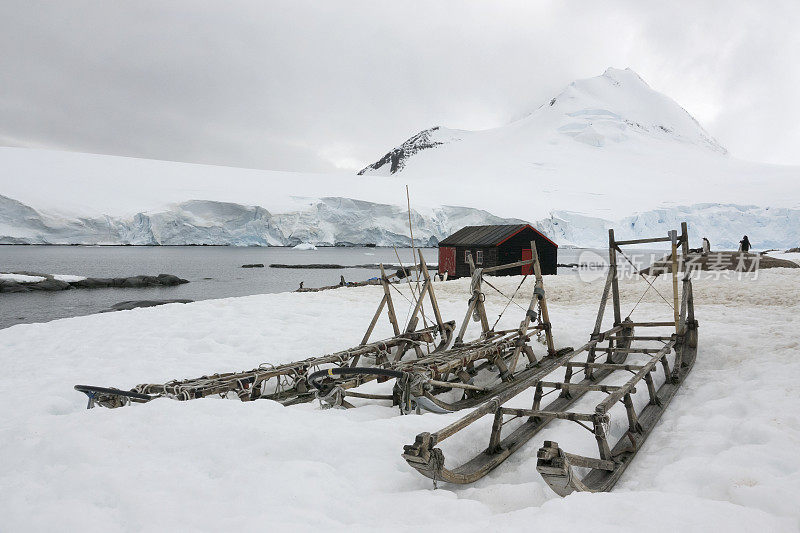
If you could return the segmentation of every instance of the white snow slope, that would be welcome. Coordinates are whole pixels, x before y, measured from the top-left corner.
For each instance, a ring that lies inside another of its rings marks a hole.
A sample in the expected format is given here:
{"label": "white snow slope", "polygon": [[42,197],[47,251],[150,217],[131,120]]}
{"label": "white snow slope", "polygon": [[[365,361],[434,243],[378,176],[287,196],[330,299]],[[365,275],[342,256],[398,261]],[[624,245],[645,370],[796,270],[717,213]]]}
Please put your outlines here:
{"label": "white snow slope", "polygon": [[[556,421],[480,482],[470,486],[441,485],[437,491],[399,456],[419,432],[436,430],[464,414],[402,416],[384,401],[349,410],[322,410],[312,404],[284,408],[274,402],[213,399],[179,402],[164,399],[116,410],[85,410],[85,397],[71,389],[76,382],[124,387],[223,371],[249,369],[266,360],[277,364],[343,348],[358,342],[382,294],[378,286],[314,293],[271,294],[88,316],[0,329],[0,388],[5,394],[0,406],[0,527],[5,532],[101,530],[106,531],[223,531],[241,527],[275,531],[387,531],[436,530],[469,532],[518,530],[615,532],[624,531],[796,531],[800,525],[800,419],[797,402],[800,391],[797,332],[800,327],[800,277],[795,269],[762,270],[754,281],[700,279],[695,286],[701,345],[694,370],[613,492],[556,497],[536,472],[536,451],[544,439],[554,439],[571,451],[593,453],[596,445],[590,434],[571,422]],[[575,276],[546,277],[557,347],[584,343],[592,326],[602,282],[583,283]],[[486,447],[491,420],[482,420],[474,430],[444,442],[448,460],[462,460]],[[446,320],[463,316],[469,290],[467,279],[435,284]],[[671,312],[651,289],[633,317],[662,318]],[[646,286],[643,281],[625,280],[621,284],[624,301],[632,306]],[[498,313],[507,302],[487,292],[488,313]],[[499,289],[512,293],[520,278],[497,278]],[[515,327],[521,316],[509,310],[498,327]],[[390,335],[388,320],[379,321],[378,337]],[[518,294],[523,306],[531,288],[529,280]],[[655,282],[660,292],[669,291],[668,278]],[[519,406],[530,406],[530,395],[517,399]],[[380,391],[392,384],[371,384]]]}
{"label": "white snow slope", "polygon": [[[602,76],[576,81],[530,115],[502,127],[481,131],[425,130],[394,150],[410,153],[397,166],[395,175],[413,186],[440,181],[459,185],[451,194],[459,205],[470,195],[475,199],[485,192],[489,183],[494,190],[493,198],[486,198],[484,208],[495,212],[502,205],[527,205],[527,214],[514,216],[531,219],[540,218],[553,210],[567,210],[587,215],[615,219],[639,211],[699,203],[726,203],[795,208],[800,207],[800,168],[747,163],[733,158],[678,103],[650,88],[634,71],[609,68]],[[386,157],[361,171],[366,175],[391,175],[392,163],[380,165]]]}

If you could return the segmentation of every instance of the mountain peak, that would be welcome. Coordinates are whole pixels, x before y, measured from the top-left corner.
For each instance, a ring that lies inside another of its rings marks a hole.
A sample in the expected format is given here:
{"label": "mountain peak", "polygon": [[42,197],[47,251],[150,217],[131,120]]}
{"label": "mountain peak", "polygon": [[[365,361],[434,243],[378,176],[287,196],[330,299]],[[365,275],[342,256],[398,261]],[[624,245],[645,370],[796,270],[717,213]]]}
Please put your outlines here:
{"label": "mountain peak", "polygon": [[[728,151],[705,131],[695,118],[676,102],[667,96],[651,88],[641,76],[631,69],[608,68],[601,76],[574,81],[561,93],[550,101],[550,106],[544,106],[524,119],[533,122],[558,122],[556,128],[559,133],[572,137],[577,141],[600,147],[610,143],[620,143],[637,138],[644,141],[675,141],[688,145],[695,145],[723,155]],[[545,107],[554,108],[548,111]]]}
{"label": "mountain peak", "polygon": [[672,99],[650,87],[639,74],[629,68],[621,69],[609,67],[602,75],[573,81],[561,93],[547,101],[535,111],[505,126],[479,132],[452,130],[438,126],[421,131],[387,153],[379,160],[361,170],[359,174],[390,175],[402,171],[411,160],[419,161],[418,153],[436,148],[438,160],[446,157],[443,146],[470,141],[470,156],[486,159],[500,156],[496,146],[499,141],[508,146],[513,157],[555,145],[563,145],[572,141],[598,149],[617,145],[631,151],[651,150],[660,151],[669,144],[725,155],[728,151],[711,137],[689,113]]}
{"label": "mountain peak", "polygon": [[622,69],[612,67],[608,67],[601,76],[620,83],[629,83],[634,82],[639,83],[648,88],[650,87],[641,76],[629,67]]}

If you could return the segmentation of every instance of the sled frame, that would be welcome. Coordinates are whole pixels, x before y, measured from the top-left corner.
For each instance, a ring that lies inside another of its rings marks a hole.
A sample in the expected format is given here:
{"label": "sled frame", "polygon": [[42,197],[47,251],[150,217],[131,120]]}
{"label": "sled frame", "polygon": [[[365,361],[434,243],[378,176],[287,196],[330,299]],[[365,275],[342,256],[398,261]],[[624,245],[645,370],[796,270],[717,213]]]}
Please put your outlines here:
{"label": "sled frame", "polygon": [[[356,347],[326,355],[279,365],[263,364],[252,370],[240,372],[218,373],[185,380],[175,380],[161,384],[141,384],[128,391],[111,388],[77,385],[75,389],[89,396],[88,409],[98,405],[110,408],[122,407],[134,403],[143,403],[162,397],[183,401],[218,395],[223,397],[233,392],[241,400],[270,399],[286,405],[308,402],[315,398],[315,391],[311,390],[306,379],[309,373],[327,367],[354,366],[363,357],[373,357],[376,366],[384,366],[401,359],[412,348],[419,355],[423,355],[421,345],[433,342],[436,335],[441,338],[434,351],[445,349],[451,342],[455,322],[444,322],[436,298],[431,277],[420,251],[420,258],[424,280],[413,313],[405,330],[401,330],[397,318],[389,282],[382,264],[380,266],[383,295],[360,343]],[[385,340],[368,342],[384,309],[395,335]],[[418,330],[419,314],[422,310],[423,298],[427,295],[434,312],[435,324]]]}
{"label": "sled frame", "polygon": [[[467,311],[460,327],[452,348],[410,360],[398,361],[384,368],[406,373],[404,384],[397,383],[392,395],[366,395],[350,390],[378,377],[359,375],[349,379],[328,379],[322,395],[338,395],[333,406],[352,406],[344,400],[349,396],[358,398],[391,399],[405,412],[423,409],[439,412],[450,412],[475,406],[511,387],[516,379],[547,369],[552,369],[556,356],[541,268],[535,242],[531,242],[532,258],[527,260],[485,269],[477,269],[468,257],[472,271],[471,294]],[[525,315],[518,328],[496,331],[490,329],[483,302],[482,281],[485,274],[515,266],[532,265],[535,278],[533,293]],[[478,372],[488,368],[494,369],[501,382],[491,387],[479,387],[472,384],[472,379]],[[547,355],[538,360],[530,344],[532,330],[541,333],[548,348]],[[481,332],[478,338],[468,342],[462,341],[471,317],[481,323]],[[459,400],[447,402],[436,396],[455,389],[462,390],[464,396]],[[527,366],[518,370],[521,353],[528,358]],[[421,261],[423,274],[427,277],[426,268]]]}
{"label": "sled frame", "polygon": [[[691,279],[687,272],[682,281],[682,297],[678,298],[677,268],[673,270],[673,301],[680,301],[671,320],[660,322],[635,322],[628,317],[621,318],[616,256],[620,245],[671,241],[674,259],[677,246],[681,245],[684,253],[688,252],[688,231],[684,222],[680,236],[673,230],[664,238],[615,241],[613,229],[609,231],[609,268],[593,330],[586,344],[557,358],[553,365],[526,377],[464,417],[434,433],[425,432],[418,435],[413,444],[404,446],[403,458],[421,474],[434,480],[460,484],[472,483],[486,475],[524,445],[552,420],[561,419],[578,423],[593,433],[598,445],[599,458],[564,453],[555,442],[549,441],[539,450],[537,469],[551,488],[562,496],[575,491],[608,491],[612,488],[656,424],[694,364],[697,346],[697,324],[694,313]],[[487,448],[468,461],[454,468],[446,468],[443,450],[436,446],[489,414],[494,416]],[[612,446],[606,431],[610,408],[620,402],[624,405],[628,420],[628,431]],[[600,392],[609,395],[589,413],[572,412],[567,410],[586,394]],[[506,408],[505,403],[531,388],[535,389],[531,409]],[[649,403],[638,413],[634,408],[631,396],[642,381],[647,385]],[[602,385],[603,380],[619,371],[634,373],[631,378],[620,386]],[[613,327],[601,332],[603,318],[610,295],[614,316]],[[566,371],[563,382],[546,382],[542,379],[560,366]],[[634,328],[669,328],[673,331],[654,335],[634,335]],[[646,355],[650,358],[642,364],[625,364],[631,353]],[[559,396],[543,408],[542,402],[547,391],[560,391]],[[659,367],[667,378],[657,390],[653,377]],[[525,420],[506,435],[502,430],[513,420]],[[581,479],[572,467],[590,468],[589,473]],[[584,372],[584,378],[578,382],[571,381],[577,372]],[[671,369],[667,357],[672,351],[676,354]],[[573,361],[584,354],[586,361]]]}

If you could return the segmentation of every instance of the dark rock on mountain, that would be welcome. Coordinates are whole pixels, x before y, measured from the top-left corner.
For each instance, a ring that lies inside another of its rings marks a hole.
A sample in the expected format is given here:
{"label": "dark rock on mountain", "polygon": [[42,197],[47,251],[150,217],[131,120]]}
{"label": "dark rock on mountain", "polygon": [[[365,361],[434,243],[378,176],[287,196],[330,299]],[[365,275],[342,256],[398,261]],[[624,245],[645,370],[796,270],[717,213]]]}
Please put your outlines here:
{"label": "dark rock on mountain", "polygon": [[421,151],[445,144],[445,140],[440,140],[438,134],[441,127],[437,126],[422,131],[408,139],[404,143],[390,151],[377,161],[358,172],[359,176],[380,169],[387,170],[389,174],[393,174],[403,169],[408,159],[415,154]]}

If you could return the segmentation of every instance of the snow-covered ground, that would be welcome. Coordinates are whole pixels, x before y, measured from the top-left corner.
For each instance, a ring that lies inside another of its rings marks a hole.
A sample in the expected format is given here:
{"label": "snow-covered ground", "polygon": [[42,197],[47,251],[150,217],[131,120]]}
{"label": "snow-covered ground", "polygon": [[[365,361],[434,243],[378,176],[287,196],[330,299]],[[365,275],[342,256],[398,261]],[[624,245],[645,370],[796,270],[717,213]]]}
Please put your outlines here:
{"label": "snow-covered ground", "polygon": [[6,273],[0,273],[0,280],[10,281],[20,283],[33,283],[43,281],[47,278],[40,276],[34,276],[22,274]]}
{"label": "snow-covered ground", "polygon": [[778,258],[793,261],[800,264],[800,253],[796,252],[789,252],[791,253],[783,252],[773,252],[768,252],[768,255]]}
{"label": "snow-covered ground", "polygon": [[[19,283],[33,283],[43,281],[47,278],[41,276],[36,276],[23,274],[5,273],[0,273],[0,280],[11,281]],[[87,278],[83,276],[63,274],[55,274],[51,276],[58,281],[73,282],[81,281]]]}
{"label": "snow-covered ground", "polygon": [[59,281],[67,282],[69,283],[81,281],[88,279],[84,276],[68,274],[53,274],[53,278]]}
{"label": "snow-covered ground", "polygon": [[[561,499],[548,489],[535,469],[537,448],[548,438],[570,448],[594,445],[590,436],[570,422],[555,422],[488,476],[471,486],[432,485],[401,459],[402,448],[420,432],[437,430],[461,414],[402,416],[384,401],[349,410],[320,410],[314,403],[286,408],[272,402],[205,399],[181,403],[165,399],[117,410],[85,410],[85,397],[71,389],[75,383],[129,387],[141,382],[156,382],[300,359],[357,344],[382,294],[379,286],[300,294],[286,293],[173,305],[16,326],[0,331],[0,388],[5,394],[0,406],[0,527],[4,531],[78,531],[89,525],[104,531],[291,530],[406,531],[410,530],[485,531],[534,528],[545,531],[796,531],[800,523],[800,437],[798,331],[800,327],[800,275],[792,269],[761,271],[756,280],[704,279],[694,282],[701,343],[696,366],[661,421],[611,494],[577,494]],[[582,283],[577,276],[546,277],[555,337],[558,347],[586,342],[603,282]],[[445,319],[461,319],[466,306],[468,279],[435,284]],[[474,430],[444,442],[447,459],[464,459],[487,445],[489,420]],[[667,317],[671,312],[651,289],[634,317]],[[646,284],[628,279],[621,284],[625,311],[631,308]],[[491,318],[504,306],[504,300],[489,290],[486,303]],[[514,327],[521,318],[511,305],[499,325]],[[493,280],[503,292],[512,293],[520,278]],[[399,318],[405,317],[406,301],[396,297]],[[388,321],[381,320],[377,335],[389,336]],[[518,300],[523,306],[531,285],[527,281]],[[666,277],[655,284],[662,292],[670,290]]]}

